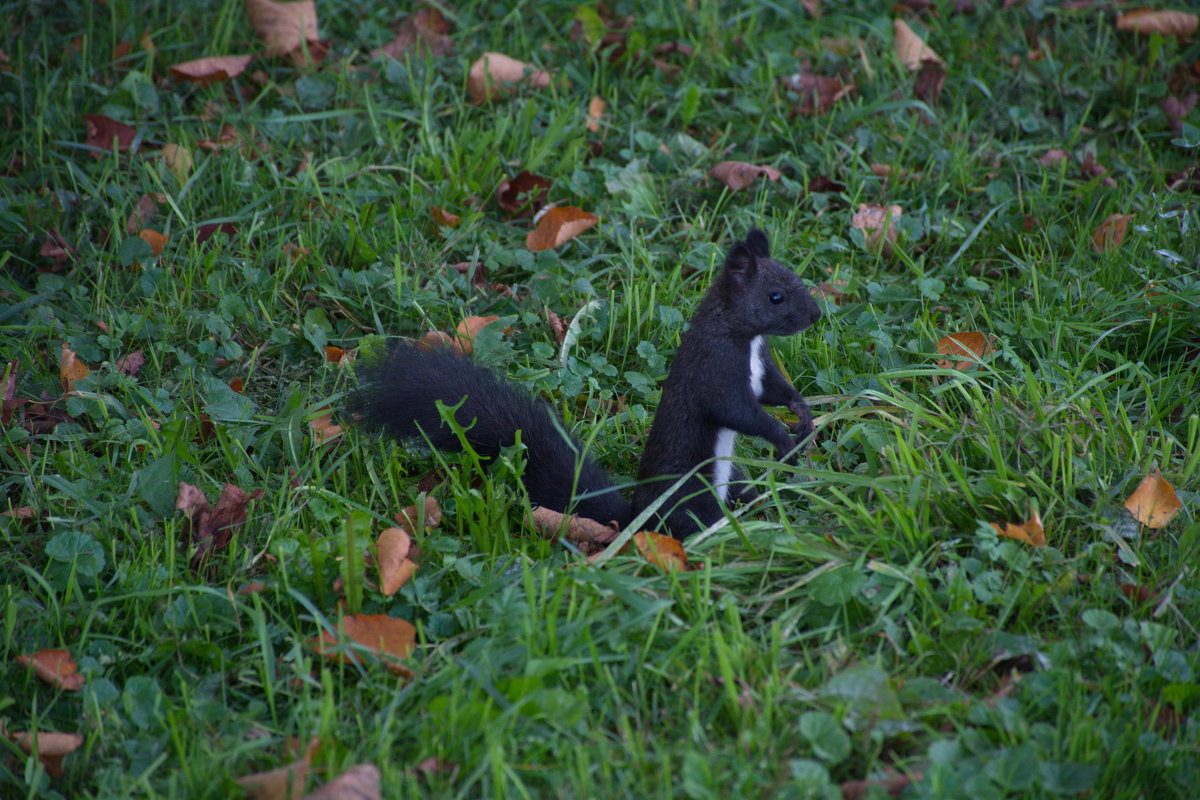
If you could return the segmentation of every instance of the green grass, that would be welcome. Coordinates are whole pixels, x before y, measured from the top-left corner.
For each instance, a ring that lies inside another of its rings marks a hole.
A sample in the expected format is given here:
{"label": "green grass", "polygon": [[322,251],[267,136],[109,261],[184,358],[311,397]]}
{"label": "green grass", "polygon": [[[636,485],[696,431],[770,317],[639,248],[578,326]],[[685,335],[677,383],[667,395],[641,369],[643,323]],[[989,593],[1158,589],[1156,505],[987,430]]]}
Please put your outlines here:
{"label": "green grass", "polygon": [[[830,4],[816,21],[793,5],[631,4],[630,51],[679,40],[696,49],[673,78],[645,64],[614,63],[570,36],[574,5],[459,3],[451,57],[372,62],[364,53],[390,39],[394,7],[318,1],[331,58],[315,72],[260,58],[237,79],[202,88],[170,82],[165,67],[194,58],[259,50],[240,2],[8,4],[0,104],[12,112],[0,127],[0,356],[16,365],[16,395],[53,405],[23,405],[2,428],[0,483],[6,508],[33,508],[34,522],[0,521],[0,717],[5,729],[79,732],[85,739],[57,778],[0,738],[0,786],[5,797],[231,797],[236,777],[285,764],[284,738],[321,739],[309,790],[361,761],[379,765],[386,797],[839,797],[840,782],[913,775],[906,797],[1191,797],[1200,779],[1197,477],[1200,471],[1200,220],[1195,194],[1167,189],[1176,174],[1196,166],[1197,110],[1174,132],[1158,103],[1193,89],[1200,45],[1117,32],[1112,9],[984,3],[967,15],[945,2],[910,23],[948,63],[939,105],[923,109],[892,50],[892,20],[882,3]],[[352,371],[325,362],[323,346],[353,347],[369,334],[415,337],[479,313],[503,316],[510,332],[482,337],[475,356],[551,399],[620,481],[631,480],[679,334],[729,243],[755,224],[809,283],[848,282],[814,328],[773,348],[822,421],[804,467],[779,466],[756,442],[742,445],[747,468],[769,493],[727,525],[687,543],[697,571],[664,575],[634,555],[596,567],[528,530],[515,459],[487,470],[467,458],[448,458],[452,477],[434,489],[446,519],[423,535],[417,576],[390,600],[367,587],[360,610],[405,618],[420,630],[408,681],[377,665],[322,661],[306,643],[339,615],[333,582],[362,556],[344,534],[351,513],[369,511],[377,530],[414,497],[438,457],[350,431],[335,445],[314,444],[307,421],[353,388]],[[551,200],[599,213],[601,224],[556,251],[527,252],[525,223],[508,221],[494,202],[495,187],[524,168],[552,178]],[[217,499],[225,482],[263,494],[204,575],[192,571],[187,526],[173,504],[181,480]],[[482,107],[466,102],[466,67],[489,49],[560,71],[559,84]],[[796,116],[782,82],[804,62],[857,87],[826,116]],[[1154,467],[1179,490],[1185,509],[1160,533],[1138,528],[1122,502]],[[860,202],[902,205],[898,253],[876,258],[848,222]],[[141,131],[144,153],[94,158],[84,145],[84,113],[106,113]],[[69,647],[88,683],[79,693],[52,689],[15,662],[16,655]],[[959,372],[935,367],[938,339],[974,329],[996,337],[983,367]],[[731,193],[704,174],[726,158],[776,166],[785,177]],[[126,233],[126,220],[146,192],[166,195],[149,227],[171,236],[157,259]],[[1050,544],[1039,550],[996,536],[988,522],[1023,522],[1036,508]],[[564,362],[542,310],[570,318],[594,301]],[[1110,213],[1134,213],[1122,246],[1096,254],[1091,234]],[[64,341],[93,371],[64,398],[57,363]],[[154,148],[169,141],[190,149],[196,167],[180,181]],[[52,229],[77,253],[59,272],[40,251]],[[228,122],[257,148],[203,151]],[[481,262],[500,294],[442,265]],[[609,102],[602,133],[584,127],[593,94]],[[232,222],[237,233],[196,244],[199,225]],[[458,229],[433,229],[432,205],[465,217]],[[919,176],[883,182],[869,166],[886,163]],[[139,349],[146,364],[130,378],[115,363]],[[434,756],[453,768],[421,778],[414,767]],[[844,191],[807,192],[815,176],[838,180]],[[843,56],[830,52],[828,37],[862,39]],[[1048,168],[1036,160],[1054,147],[1071,158]],[[1087,152],[1108,174],[1085,173]]]}

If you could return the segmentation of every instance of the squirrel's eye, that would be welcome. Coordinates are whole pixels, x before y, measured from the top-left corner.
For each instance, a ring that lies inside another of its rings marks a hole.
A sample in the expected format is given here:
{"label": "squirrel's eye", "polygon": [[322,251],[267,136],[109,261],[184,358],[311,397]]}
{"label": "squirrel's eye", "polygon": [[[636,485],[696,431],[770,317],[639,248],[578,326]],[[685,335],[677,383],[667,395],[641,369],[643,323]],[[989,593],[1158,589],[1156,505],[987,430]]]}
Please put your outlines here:
{"label": "squirrel's eye", "polygon": [[779,292],[772,292],[769,296],[769,301],[773,304],[779,304],[783,302],[784,298],[783,294]]}

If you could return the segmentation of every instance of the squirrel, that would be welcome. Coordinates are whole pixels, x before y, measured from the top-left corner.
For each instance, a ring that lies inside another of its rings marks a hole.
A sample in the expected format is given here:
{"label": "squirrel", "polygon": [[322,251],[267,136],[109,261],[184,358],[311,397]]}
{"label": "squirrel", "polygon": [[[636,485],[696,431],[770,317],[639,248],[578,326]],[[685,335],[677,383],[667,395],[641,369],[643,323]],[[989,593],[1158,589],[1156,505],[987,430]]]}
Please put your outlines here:
{"label": "squirrel", "polygon": [[[766,235],[756,228],[729,250],[722,268],[694,314],[671,363],[638,472],[631,505],[545,403],[494,373],[446,350],[426,350],[405,343],[393,343],[385,356],[359,367],[362,384],[351,397],[351,409],[363,425],[399,439],[427,440],[437,450],[459,451],[459,438],[442,422],[436,401],[452,408],[469,444],[481,457],[493,458],[519,438],[528,450],[523,480],[531,503],[624,527],[689,472],[696,472],[662,502],[651,520],[680,540],[719,520],[728,497],[743,500],[749,495],[731,461],[737,432],[764,438],[791,464],[813,428],[808,404],[772,361],[764,336],[798,334],[820,318],[820,311],[804,283],[789,269],[771,259]],[[784,405],[800,418],[790,431],[761,405]]]}

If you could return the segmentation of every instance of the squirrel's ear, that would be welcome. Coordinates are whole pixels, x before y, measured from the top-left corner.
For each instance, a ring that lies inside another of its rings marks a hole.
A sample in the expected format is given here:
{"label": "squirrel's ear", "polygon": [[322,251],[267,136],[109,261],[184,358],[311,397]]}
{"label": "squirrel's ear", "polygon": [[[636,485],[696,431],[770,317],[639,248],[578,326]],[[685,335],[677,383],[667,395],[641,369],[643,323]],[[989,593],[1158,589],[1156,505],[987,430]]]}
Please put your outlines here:
{"label": "squirrel's ear", "polygon": [[731,288],[739,291],[743,290],[756,273],[757,264],[756,255],[747,242],[737,242],[731,249],[726,258],[724,268],[724,275]]}
{"label": "squirrel's ear", "polygon": [[769,243],[765,234],[760,229],[752,229],[747,236],[745,242],[756,257],[769,258],[770,254],[769,249]]}

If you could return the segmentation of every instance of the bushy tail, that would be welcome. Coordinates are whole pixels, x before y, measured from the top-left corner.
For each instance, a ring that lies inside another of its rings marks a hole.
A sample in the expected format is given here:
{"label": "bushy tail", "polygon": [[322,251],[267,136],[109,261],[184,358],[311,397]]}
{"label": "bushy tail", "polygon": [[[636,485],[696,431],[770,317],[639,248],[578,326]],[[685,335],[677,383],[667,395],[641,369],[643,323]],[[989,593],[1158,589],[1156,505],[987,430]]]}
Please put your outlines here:
{"label": "bushy tail", "polygon": [[[478,455],[493,459],[503,447],[514,445],[518,429],[528,454],[523,480],[532,502],[557,511],[570,511],[606,523],[614,520],[625,526],[631,519],[630,507],[603,472],[556,420],[548,406],[496,374],[446,350],[426,350],[402,343],[392,343],[386,356],[373,362],[355,364],[363,385],[351,396],[350,407],[368,428],[380,429],[396,439],[427,440],[440,450],[455,451],[461,449],[457,434],[442,422],[436,403],[453,406],[466,399],[455,413],[455,421],[466,430],[466,439]],[[579,499],[572,505],[572,488]]]}

